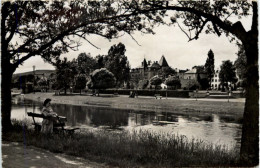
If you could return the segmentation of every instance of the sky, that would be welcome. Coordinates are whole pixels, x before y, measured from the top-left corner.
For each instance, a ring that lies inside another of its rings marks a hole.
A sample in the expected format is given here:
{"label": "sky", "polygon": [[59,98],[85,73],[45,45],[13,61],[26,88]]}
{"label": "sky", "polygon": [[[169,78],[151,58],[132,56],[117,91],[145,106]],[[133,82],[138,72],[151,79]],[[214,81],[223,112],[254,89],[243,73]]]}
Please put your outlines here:
{"label": "sky", "polygon": [[[77,51],[71,51],[61,56],[66,57],[70,60],[77,57],[82,52],[90,53],[94,57],[100,54],[107,54],[109,49],[111,46],[120,42],[124,44],[126,48],[126,55],[129,61],[131,68],[135,68],[141,65],[143,59],[154,61],[159,61],[162,55],[164,55],[168,63],[172,68],[183,69],[190,69],[196,65],[204,65],[206,61],[208,52],[211,48],[215,57],[215,67],[219,67],[224,60],[231,60],[232,62],[236,61],[238,48],[234,42],[230,43],[229,39],[224,35],[218,36],[214,34],[201,34],[198,40],[194,40],[189,42],[186,36],[177,25],[174,26],[160,26],[154,29],[156,35],[148,34],[142,34],[139,32],[134,32],[133,36],[135,40],[127,34],[117,39],[114,39],[110,41],[102,37],[94,35],[89,35],[88,40],[101,49],[98,49],[94,47],[86,41],[82,40],[81,39],[82,45]],[[40,56],[34,56],[18,67],[15,73],[27,72],[33,70],[33,66],[35,64],[36,70],[49,69],[56,69],[51,65],[44,62]],[[248,30],[251,25],[250,17],[242,21],[243,25]]]}

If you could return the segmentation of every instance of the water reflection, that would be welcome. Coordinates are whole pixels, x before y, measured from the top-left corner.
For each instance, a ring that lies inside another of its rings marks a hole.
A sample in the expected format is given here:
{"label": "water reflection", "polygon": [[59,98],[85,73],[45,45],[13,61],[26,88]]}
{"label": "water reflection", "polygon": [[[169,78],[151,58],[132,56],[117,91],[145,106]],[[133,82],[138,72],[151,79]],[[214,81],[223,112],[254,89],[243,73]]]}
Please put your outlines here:
{"label": "water reflection", "polygon": [[[77,106],[56,104],[52,104],[54,111],[63,116],[67,117],[68,121],[67,125],[71,126],[75,126],[83,128],[98,128],[102,129],[106,128],[111,129],[120,129],[132,131],[135,130],[146,130],[158,133],[179,134],[184,135],[191,139],[192,138],[201,139],[207,142],[211,142],[221,144],[226,144],[230,147],[231,146],[239,147],[241,136],[241,125],[238,121],[240,120],[233,116],[221,116],[214,114],[210,115],[186,114],[183,115],[163,112],[153,112],[115,109],[103,107],[81,106]],[[40,113],[41,103],[34,102],[29,100],[25,100],[17,98],[13,102],[11,117],[20,120],[29,119],[26,114],[29,112]],[[37,119],[37,122],[41,122],[41,119]]]}

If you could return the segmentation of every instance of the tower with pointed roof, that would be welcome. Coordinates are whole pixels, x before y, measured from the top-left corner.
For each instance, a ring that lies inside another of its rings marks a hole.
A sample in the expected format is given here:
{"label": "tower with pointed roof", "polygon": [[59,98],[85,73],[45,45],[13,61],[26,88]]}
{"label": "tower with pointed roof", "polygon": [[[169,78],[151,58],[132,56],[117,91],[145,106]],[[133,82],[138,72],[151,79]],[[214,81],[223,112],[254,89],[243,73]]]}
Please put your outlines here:
{"label": "tower with pointed roof", "polygon": [[162,67],[169,67],[169,66],[163,54],[159,62],[159,65]]}
{"label": "tower with pointed roof", "polygon": [[147,69],[148,65],[146,60],[145,57],[142,63],[142,67],[143,65],[144,70]]}

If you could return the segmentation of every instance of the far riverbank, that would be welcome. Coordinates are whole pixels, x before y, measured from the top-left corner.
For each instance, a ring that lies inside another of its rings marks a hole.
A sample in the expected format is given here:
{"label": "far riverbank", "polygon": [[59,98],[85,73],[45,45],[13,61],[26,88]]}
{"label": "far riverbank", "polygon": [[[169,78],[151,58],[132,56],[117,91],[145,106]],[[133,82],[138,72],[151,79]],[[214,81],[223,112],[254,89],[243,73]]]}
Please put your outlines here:
{"label": "far riverbank", "polygon": [[140,110],[144,111],[165,112],[169,112],[181,114],[186,113],[201,113],[224,114],[230,114],[242,116],[244,109],[244,99],[232,99],[228,102],[227,100],[211,99],[198,99],[196,102],[196,99],[184,98],[156,99],[153,97],[147,97],[129,98],[128,96],[118,95],[120,96],[108,95],[100,95],[99,97],[95,96],[83,95],[76,94],[70,95],[56,95],[53,93],[43,93],[39,92],[34,94],[32,93],[23,95],[27,99],[43,102],[47,98],[52,98],[52,103],[63,104],[67,104],[85,106],[94,106],[112,108],[125,109]]}

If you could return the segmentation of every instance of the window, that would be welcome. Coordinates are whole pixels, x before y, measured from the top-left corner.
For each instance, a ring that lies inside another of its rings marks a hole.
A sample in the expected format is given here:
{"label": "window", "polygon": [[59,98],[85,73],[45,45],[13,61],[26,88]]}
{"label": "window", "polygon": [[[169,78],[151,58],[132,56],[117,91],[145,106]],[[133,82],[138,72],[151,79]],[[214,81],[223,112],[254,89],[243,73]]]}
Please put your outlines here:
{"label": "window", "polygon": [[215,88],[217,88],[217,84],[215,84]]}
{"label": "window", "polygon": [[217,74],[214,76],[217,77]]}
{"label": "window", "polygon": [[214,82],[214,79],[212,79],[212,82]]}

